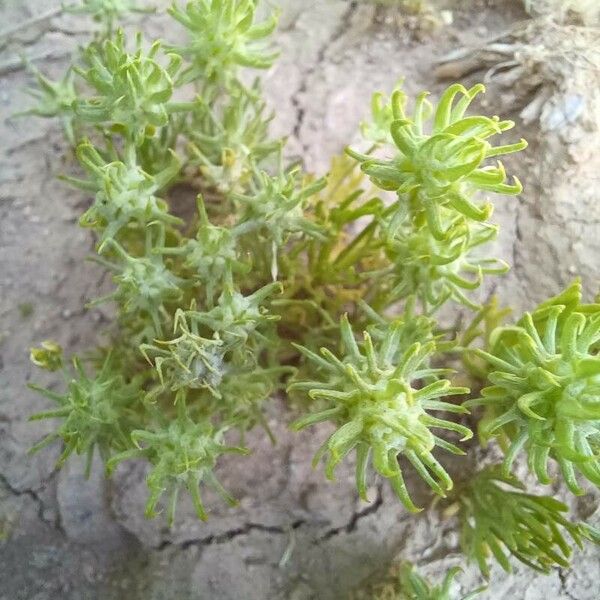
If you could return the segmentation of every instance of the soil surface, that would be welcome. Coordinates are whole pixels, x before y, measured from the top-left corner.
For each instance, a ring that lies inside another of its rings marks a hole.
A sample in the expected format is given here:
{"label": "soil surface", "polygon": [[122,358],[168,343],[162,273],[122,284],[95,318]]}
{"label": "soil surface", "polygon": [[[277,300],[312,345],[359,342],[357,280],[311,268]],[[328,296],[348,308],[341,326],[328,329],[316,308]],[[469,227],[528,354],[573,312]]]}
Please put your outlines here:
{"label": "soil surface", "polygon": [[[110,314],[106,309],[84,309],[85,303],[109,288],[104,270],[84,259],[94,248],[91,234],[76,225],[87,199],[56,179],[56,175],[76,171],[58,123],[36,118],[15,119],[12,115],[30,104],[24,89],[30,80],[19,58],[25,54],[52,77],[61,76],[78,44],[89,38],[92,26],[80,18],[60,13],[60,0],[0,0],[3,30],[0,34],[0,393],[0,520],[6,537],[0,544],[0,600],[110,600],[343,599],[386,570],[397,556],[414,561],[427,574],[439,577],[447,567],[462,563],[454,521],[429,510],[417,517],[407,514],[384,484],[373,479],[369,503],[360,502],[354,489],[352,464],[341,467],[335,484],[310,467],[310,458],[327,428],[292,435],[286,428],[291,418],[282,401],[275,399],[267,416],[279,442],[275,447],[258,431],[247,441],[255,453],[245,461],[222,461],[219,479],[241,500],[238,509],[228,509],[209,499],[210,521],[201,524],[183,501],[175,528],[169,532],[162,520],[146,521],[143,516],[145,492],[143,465],[125,465],[107,482],[98,464],[86,481],[81,463],[73,459],[59,472],[53,467],[60,450],[56,445],[31,457],[26,450],[52,429],[52,423],[27,421],[29,415],[46,407],[44,399],[25,388],[34,375],[27,349],[45,339],[54,339],[71,352],[93,347]],[[396,10],[342,0],[284,0],[277,39],[282,58],[264,78],[265,92],[276,114],[273,133],[289,135],[289,154],[301,156],[307,169],[325,173],[331,156],[355,139],[359,121],[366,116],[372,91],[388,91],[403,77],[409,95],[427,88],[435,94],[446,85],[433,77],[438,60],[460,45],[476,46],[507,31],[527,17],[517,0],[449,0],[445,7],[454,20],[432,32],[419,18],[403,19]],[[502,228],[495,254],[513,265],[512,273],[497,284],[499,297],[519,311],[556,292],[579,272],[591,294],[600,288],[600,143],[593,119],[579,118],[571,127],[543,132],[537,120],[525,127],[507,89],[491,85],[485,100],[485,111],[517,119],[517,131],[532,142],[526,155],[507,164],[526,186],[522,198],[498,198],[495,218]],[[556,569],[547,577],[517,565],[509,576],[496,567],[484,599],[599,600],[600,549],[589,546],[575,555],[572,570]],[[144,17],[140,24],[149,35],[173,39],[175,26],[162,15]],[[572,501],[574,517],[597,519],[598,495]],[[465,591],[480,584],[477,568],[470,565],[459,579]],[[58,377],[35,373],[35,382],[59,388]],[[13,28],[48,11],[47,18],[23,28]]]}

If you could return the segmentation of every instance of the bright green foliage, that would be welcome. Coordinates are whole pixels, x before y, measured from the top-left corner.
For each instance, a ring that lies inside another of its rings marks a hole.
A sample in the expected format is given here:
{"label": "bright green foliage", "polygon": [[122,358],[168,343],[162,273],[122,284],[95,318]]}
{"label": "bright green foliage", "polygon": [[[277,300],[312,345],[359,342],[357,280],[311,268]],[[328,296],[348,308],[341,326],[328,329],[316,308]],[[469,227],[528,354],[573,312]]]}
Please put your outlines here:
{"label": "bright green foliage", "polygon": [[35,76],[36,86],[28,88],[28,92],[37,102],[36,106],[17,114],[21,116],[33,115],[42,117],[59,118],[69,142],[73,145],[75,144],[75,133],[73,127],[73,111],[72,106],[77,96],[74,84],[74,73],[70,68],[61,80],[53,81],[44,76],[33,64],[27,64],[28,70]]}
{"label": "bright green foliage", "polygon": [[[413,121],[404,113],[405,95],[397,90],[388,106],[378,94],[373,99],[374,124],[363,126],[363,134],[376,144],[365,154],[348,151],[378,189],[397,192],[397,200],[384,209],[376,198],[356,207],[352,204],[362,197],[358,189],[340,203],[373,219],[340,252],[343,267],[356,279],[356,265],[362,267],[357,279],[371,282],[361,296],[378,314],[402,299],[418,298],[425,313],[431,314],[450,299],[472,307],[478,306],[465,293],[480,286],[485,274],[506,272],[506,262],[486,257],[480,248],[495,237],[497,229],[486,221],[491,212],[491,204],[477,205],[473,195],[480,190],[517,194],[521,185],[506,185],[503,166],[491,167],[484,165],[486,158],[521,150],[525,142],[493,148],[486,139],[511,127],[512,123],[484,117],[464,117],[465,111],[482,86],[467,90],[455,84],[443,94],[434,115],[424,93],[417,98]],[[340,428],[322,449],[321,454],[329,451],[328,476],[344,454],[357,447],[360,469],[365,469],[368,448],[377,449],[380,459],[374,468],[391,479],[406,506],[414,508],[402,483],[397,456],[409,449],[407,456],[420,474],[436,493],[443,495],[453,484],[431,452],[436,444],[452,452],[459,449],[432,435],[429,429],[436,420],[426,413],[427,407],[416,401],[414,409],[425,432],[405,424],[407,405],[398,406],[392,422],[403,431],[396,431],[392,446],[388,447],[369,433],[369,426],[362,422],[364,406],[369,406],[375,415],[388,412],[387,402],[412,397],[401,390],[433,385],[440,399],[448,382],[427,380],[428,371],[421,369],[397,388],[393,371],[402,361],[402,354],[394,355],[394,362],[372,369],[361,353],[362,368],[347,372],[348,364],[359,359],[348,346],[349,335],[343,320],[338,335],[343,341],[346,355],[340,360],[328,354],[325,361],[312,350],[309,355],[314,365],[324,370],[328,379],[325,386],[306,375],[307,380],[295,383],[290,390],[306,390],[310,398],[330,401],[324,412],[312,413],[297,422],[302,425],[330,419]],[[436,349],[431,340],[431,327],[428,337],[423,331],[412,342],[420,343],[420,360],[428,361]],[[396,157],[388,160],[374,158],[381,144],[395,143]],[[419,443],[413,448],[403,437],[413,430]],[[326,231],[335,232],[334,246],[342,236],[331,225]],[[424,125],[432,117],[432,134],[425,133]],[[461,425],[451,422],[452,428],[466,435]],[[410,343],[401,347],[402,352],[410,352]],[[328,272],[335,279],[335,262]],[[431,399],[445,408],[450,403]],[[361,385],[351,378],[361,375]],[[318,248],[312,256],[323,256]],[[318,216],[325,219],[328,213],[322,212]],[[463,99],[453,103],[459,93]]]}
{"label": "bright green foliage", "polygon": [[[381,224],[387,263],[370,275],[380,281],[384,302],[389,304],[417,293],[424,307],[437,308],[450,299],[471,307],[477,306],[467,293],[478,288],[486,274],[502,274],[509,266],[501,260],[489,258],[483,253],[481,247],[496,238],[497,228],[487,222],[492,212],[492,204],[477,202],[477,192],[493,192],[503,194],[517,194],[522,190],[519,181],[508,184],[502,163],[490,165],[487,159],[521,150],[527,146],[523,139],[517,143],[493,147],[488,139],[513,127],[514,122],[479,116],[464,116],[473,99],[485,88],[479,84],[468,90],[456,83],[444,92],[435,110],[424,92],[417,97],[412,117],[408,117],[406,111],[407,96],[398,88],[388,103],[382,94],[375,94],[372,103],[373,122],[362,125],[363,137],[375,143],[368,154],[347,150],[377,187],[397,194],[397,200],[386,209]],[[379,157],[381,147],[386,153],[393,152],[392,158]]]}
{"label": "bright green foliage", "polygon": [[32,363],[41,368],[51,372],[61,369],[63,365],[63,349],[57,344],[50,341],[43,341],[40,347],[31,349],[30,354],[30,359]]}
{"label": "bright green foliage", "polygon": [[[381,590],[376,593],[373,600],[452,600],[457,597],[453,592],[452,588],[456,577],[462,570],[458,567],[451,568],[447,571],[441,585],[433,585],[425,578],[417,572],[412,564],[404,563],[400,565],[399,571],[393,584],[384,586]],[[471,600],[483,592],[485,588],[480,588],[463,596],[459,600]]]}
{"label": "bright green foliage", "polygon": [[113,238],[125,227],[133,223],[142,226],[158,222],[168,225],[176,225],[181,221],[169,213],[167,204],[155,195],[169,183],[179,172],[180,164],[175,154],[171,153],[171,162],[163,171],[154,175],[147,174],[135,163],[136,157],[129,151],[126,159],[128,163],[117,160],[108,162],[89,141],[83,141],[78,146],[76,151],[79,162],[89,175],[90,179],[86,180],[67,178],[70,184],[86,191],[95,192],[94,204],[80,217],[80,224],[85,227],[91,227],[101,231],[100,242],[102,243]]}
{"label": "bright green foliage", "polygon": [[581,284],[577,280],[561,294],[541,304],[531,313],[526,313],[514,326],[500,327],[492,333],[487,351],[477,350],[476,354],[487,361],[490,371],[488,376],[489,386],[483,389],[481,398],[467,402],[470,406],[484,405],[487,412],[479,426],[483,439],[499,434],[509,442],[504,463],[505,472],[509,472],[516,457],[524,450],[527,454],[530,469],[542,483],[549,483],[548,459],[556,460],[569,489],[576,494],[584,494],[576,479],[577,471],[595,485],[600,486],[600,374],[600,305],[581,303]]}
{"label": "bright green foliage", "polygon": [[190,142],[191,163],[197,164],[208,184],[215,187],[223,193],[241,192],[246,188],[253,172],[253,166],[279,150],[282,144],[280,140],[268,140],[268,125],[272,117],[264,115],[266,106],[260,95],[260,89],[257,82],[251,90],[241,86],[232,87],[229,103],[224,106],[212,106],[209,99],[199,95],[191,107],[192,111],[191,118],[186,134]]}
{"label": "bright green foliage", "polygon": [[492,556],[506,571],[511,571],[510,555],[537,571],[548,573],[553,566],[568,567],[572,549],[568,537],[580,548],[584,538],[600,544],[600,532],[587,525],[574,523],[568,520],[563,514],[568,510],[566,505],[548,496],[539,496],[525,493],[523,484],[514,478],[502,474],[496,469],[485,469],[472,479],[459,496],[459,517],[461,524],[461,544],[466,555],[477,563],[482,573],[488,579],[490,575],[489,561]]}
{"label": "bright green foliage", "polygon": [[76,71],[95,93],[92,97],[79,99],[74,102],[74,110],[77,118],[86,123],[102,124],[104,128],[129,136],[136,144],[140,144],[146,136],[153,136],[156,129],[167,125],[169,109],[166,104],[173,94],[173,78],[178,72],[181,62],[180,57],[175,54],[168,55],[169,62],[166,67],[160,66],[158,53],[161,49],[161,42],[154,43],[146,56],[143,52],[141,34],[136,37],[136,50],[132,55],[127,51],[124,31],[120,30],[114,39],[108,39],[100,46],[92,44],[84,51],[83,56],[87,69],[76,68]]}
{"label": "bright green foliage", "polygon": [[257,0],[189,0],[184,10],[174,4],[169,11],[172,17],[178,21],[189,31],[190,39],[186,45],[175,46],[172,50],[191,63],[181,75],[183,81],[189,82],[204,78],[228,84],[230,79],[235,76],[238,67],[248,67],[262,69],[270,67],[278,55],[265,40],[275,30],[278,18],[275,14],[263,23],[254,23]]}
{"label": "bright green foliage", "polygon": [[217,458],[221,455],[230,453],[239,454],[248,454],[245,448],[228,446],[223,443],[223,431],[214,429],[210,422],[203,420],[195,422],[186,411],[185,404],[182,399],[178,404],[177,417],[169,422],[164,421],[156,431],[136,430],[131,433],[131,438],[137,447],[112,457],[107,464],[108,472],[112,471],[117,464],[126,459],[137,457],[145,457],[150,463],[153,469],[147,479],[150,494],[146,506],[146,517],[156,517],[156,506],[161,496],[169,489],[169,500],[167,520],[169,524],[173,525],[179,491],[182,486],[190,493],[198,519],[207,520],[207,515],[201,499],[199,486],[201,482],[206,482],[228,503],[233,506],[236,502],[224,489],[213,473]]}
{"label": "bright green foliage", "polygon": [[[30,451],[36,452],[59,438],[64,442],[64,449],[58,461],[60,467],[72,453],[86,454],[89,471],[95,449],[105,461],[113,452],[126,448],[129,444],[128,436],[133,422],[135,405],[141,397],[140,380],[136,376],[128,381],[115,370],[116,360],[109,353],[97,372],[92,377],[88,376],[77,358],[73,361],[73,371],[72,375],[65,369],[64,374],[68,390],[63,395],[35,385],[30,386],[58,405],[56,409],[32,415],[31,420],[60,418],[62,422],[56,432],[48,435]],[[51,348],[52,355],[56,355],[58,350]],[[51,363],[52,371],[55,365]]]}
{"label": "bright green foliage", "polygon": [[[142,459],[149,462],[147,516],[154,516],[166,500],[168,523],[174,521],[179,492],[187,490],[201,520],[208,516],[199,491],[205,483],[231,505],[234,501],[215,476],[222,454],[246,454],[245,434],[258,425],[274,440],[265,419],[266,402],[287,385],[306,413],[293,424],[294,430],[328,420],[336,429],[315,455],[315,464],[324,458],[329,479],[350,451],[357,453],[356,486],[365,500],[369,467],[386,478],[408,510],[416,511],[399,464],[408,462],[434,493],[444,497],[454,484],[438,457],[438,448],[460,456],[464,450],[434,433],[440,428],[470,439],[472,431],[459,421],[467,410],[448,398],[469,392],[448,380],[447,361],[461,357],[469,372],[492,383],[473,404],[485,404],[487,412],[480,425],[483,438],[499,435],[507,446],[506,471],[521,450],[527,450],[534,473],[547,482],[546,460],[557,459],[570,488],[578,492],[575,469],[596,484],[600,481],[598,412],[600,308],[581,304],[577,285],[511,327],[499,327],[505,314],[492,303],[481,309],[470,326],[443,331],[432,316],[451,301],[478,308],[475,292],[487,274],[502,274],[508,265],[485,254],[498,229],[489,221],[491,206],[478,193],[518,194],[521,184],[508,182],[502,165],[490,160],[525,148],[523,141],[493,147],[491,139],[514,125],[494,117],[464,115],[481,87],[449,86],[434,109],[422,92],[409,118],[404,93],[396,89],[389,103],[381,94],[373,99],[373,122],[362,126],[369,148],[334,160],[328,180],[314,177],[284,159],[284,140],[269,137],[270,115],[258,80],[249,86],[242,67],[269,68],[276,55],[268,39],[276,24],[276,15],[257,23],[255,0],[193,0],[168,12],[187,29],[190,38],[167,50],[158,42],[146,44],[139,34],[130,49],[116,19],[137,7],[128,0],[84,0],[77,10],[101,22],[102,32],[83,50],[63,80],[55,83],[36,72],[38,105],[27,114],[61,118],[83,174],[63,179],[92,197],[79,225],[92,228],[99,241],[95,260],[112,273],[113,290],[93,303],[114,301],[118,319],[87,370],[75,356],[73,372],[64,367],[61,348],[49,341],[31,351],[32,362],[45,370],[65,372],[68,387],[63,394],[35,387],[58,407],[33,417],[59,419],[56,431],[43,439],[34,451],[58,439],[64,447],[59,464],[73,453],[100,454],[110,472],[125,459]],[[540,569],[565,562],[569,551],[562,530],[576,541],[596,535],[593,529],[567,522],[561,503],[502,488],[497,475],[481,475],[459,500],[465,527],[466,548],[486,570],[488,549],[506,565],[498,545]],[[453,571],[435,588],[407,568],[402,582],[408,598],[448,598]],[[358,341],[350,324],[365,335]]]}
{"label": "bright green foliage", "polygon": [[[500,162],[495,168],[485,164],[486,159],[522,150],[527,144],[523,141],[513,145],[493,147],[486,139],[514,127],[514,122],[479,116],[465,118],[465,112],[475,96],[485,89],[481,84],[467,90],[457,83],[446,90],[434,112],[425,92],[417,97],[413,117],[409,118],[405,113],[406,95],[399,90],[394,91],[391,101],[391,110],[382,108],[376,100],[376,129],[388,131],[399,153],[391,160],[382,160],[351,152],[361,163],[363,169],[380,188],[397,192],[399,196],[408,195],[403,200],[408,203],[412,211],[425,217],[431,232],[437,240],[444,240],[448,233],[448,226],[453,224],[456,216],[461,215],[467,219],[480,222],[488,218],[493,207],[489,204],[477,205],[471,199],[474,192],[479,190],[505,194],[519,194],[522,188],[517,180],[513,185],[505,183],[506,175]],[[426,133],[425,124],[432,120],[431,133]],[[457,95],[463,97],[454,104]]]}
{"label": "bright green foliage", "polygon": [[[465,454],[458,447],[438,437],[430,430],[438,428],[458,432],[464,441],[473,435],[466,426],[429,415],[429,411],[446,411],[461,414],[465,409],[439,398],[467,393],[468,388],[452,387],[450,381],[437,378],[438,370],[430,367],[429,362],[437,346],[433,338],[412,342],[411,321],[398,320],[388,325],[375,343],[369,333],[365,332],[362,345],[357,343],[347,318],[343,317],[339,326],[343,345],[341,359],[324,347],[319,356],[304,348],[299,348],[320,369],[319,381],[305,381],[292,384],[291,389],[305,389],[313,400],[325,400],[327,406],[296,421],[292,428],[299,429],[324,421],[331,421],[338,427],[316,454],[314,465],[327,453],[326,474],[332,480],[337,465],[350,451],[357,450],[356,482],[360,497],[366,499],[368,463],[371,457],[376,471],[388,479],[398,497],[409,510],[418,511],[406,488],[398,460],[400,454],[404,455],[434,492],[442,496],[452,488],[452,480],[432,452],[437,446],[455,454]],[[427,382],[422,388],[415,387],[415,379]]]}
{"label": "bright green foliage", "polygon": [[378,275],[386,280],[391,289],[389,293],[391,298],[403,298],[415,290],[419,290],[419,295],[424,305],[439,307],[449,299],[474,308],[479,308],[466,294],[480,286],[485,274],[503,274],[509,270],[509,266],[502,260],[477,256],[473,251],[484,244],[493,240],[497,234],[497,227],[485,224],[469,225],[464,220],[460,220],[447,231],[447,238],[443,241],[437,240],[426,227],[416,231],[411,229],[401,230],[388,243],[386,252],[391,264],[382,270]]}

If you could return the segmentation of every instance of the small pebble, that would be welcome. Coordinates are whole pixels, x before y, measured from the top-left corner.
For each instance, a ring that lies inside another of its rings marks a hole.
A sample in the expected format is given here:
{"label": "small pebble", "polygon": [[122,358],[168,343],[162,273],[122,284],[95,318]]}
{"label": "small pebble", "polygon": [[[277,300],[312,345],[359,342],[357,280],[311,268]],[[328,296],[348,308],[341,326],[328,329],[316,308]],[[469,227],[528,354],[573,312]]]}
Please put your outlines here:
{"label": "small pebble", "polygon": [[45,508],[42,513],[42,519],[47,522],[52,522],[56,516],[53,510],[49,509],[50,508]]}

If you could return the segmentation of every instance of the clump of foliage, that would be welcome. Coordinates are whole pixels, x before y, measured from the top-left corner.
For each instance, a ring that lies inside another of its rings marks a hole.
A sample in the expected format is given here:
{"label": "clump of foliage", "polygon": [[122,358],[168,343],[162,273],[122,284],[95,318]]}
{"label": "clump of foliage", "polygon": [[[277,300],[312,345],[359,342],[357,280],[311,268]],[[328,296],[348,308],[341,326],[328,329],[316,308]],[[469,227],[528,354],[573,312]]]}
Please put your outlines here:
{"label": "clump of foliage", "polygon": [[[387,479],[406,509],[417,512],[405,474],[407,464],[437,496],[447,496],[455,485],[442,453],[465,455],[472,432],[463,419],[471,406],[485,405],[478,429],[483,442],[497,436],[506,452],[502,475],[484,473],[452,493],[462,512],[464,548],[487,576],[489,551],[507,569],[508,553],[539,569],[565,564],[571,551],[563,530],[579,545],[582,538],[600,539],[591,527],[569,523],[559,502],[501,486],[518,486],[508,473],[522,450],[541,483],[549,482],[548,459],[556,460],[571,491],[582,493],[574,471],[599,486],[600,308],[581,302],[579,283],[511,325],[503,325],[507,313],[492,302],[482,306],[477,290],[488,276],[504,273],[509,265],[487,252],[498,230],[491,220],[492,205],[482,194],[516,195],[522,190],[517,178],[508,178],[498,157],[524,150],[525,141],[496,141],[515,124],[498,118],[466,113],[484,86],[451,85],[435,104],[419,93],[411,110],[404,91],[374,95],[371,120],[362,125],[364,144],[333,160],[328,178],[318,178],[283,159],[284,141],[269,138],[269,120],[259,80],[249,86],[241,69],[267,69],[277,57],[269,38],[276,25],[276,15],[257,22],[255,0],[190,0],[168,12],[184,29],[176,46],[127,35],[112,22],[134,5],[128,2],[83,2],[80,8],[104,24],[61,82],[52,82],[37,72],[37,103],[28,114],[59,117],[83,174],[63,180],[89,194],[92,202],[79,221],[97,237],[96,260],[112,274],[113,291],[90,304],[112,302],[118,314],[103,346],[86,356],[63,360],[62,350],[49,340],[31,351],[35,365],[65,375],[64,393],[34,387],[57,406],[32,418],[58,420],[57,428],[32,450],[60,441],[64,446],[60,465],[72,454],[101,455],[109,474],[124,460],[141,459],[149,462],[147,516],[154,517],[166,502],[167,521],[174,522],[180,491],[189,492],[199,519],[208,518],[200,487],[207,485],[229,504],[236,503],[216,476],[222,454],[247,455],[246,432],[261,426],[272,441],[264,408],[276,392],[286,389],[305,412],[292,423],[293,430],[328,422],[335,429],[315,455],[315,466],[323,458],[328,479],[350,452],[355,453],[357,494],[366,501],[369,468]],[[454,384],[446,362],[459,356],[472,380],[489,379],[480,398],[457,403],[470,389]],[[453,571],[438,589],[408,570],[402,578],[411,598],[447,598]],[[442,329],[435,316],[453,304],[476,312],[471,325],[462,329]],[[194,190],[185,211],[175,214],[170,190],[181,181]]]}
{"label": "clump of foliage", "polygon": [[373,122],[362,127],[364,135],[378,146],[383,146],[391,156],[381,157],[349,151],[378,189],[396,192],[397,198],[384,212],[381,232],[386,241],[387,265],[376,274],[378,279],[384,279],[389,289],[387,301],[392,302],[417,294],[423,306],[435,309],[451,299],[475,308],[473,300],[469,299],[468,292],[479,287],[485,274],[501,274],[509,268],[503,261],[483,256],[476,250],[496,237],[497,228],[488,222],[493,206],[488,202],[480,203],[476,197],[478,191],[517,195],[521,190],[520,182],[507,183],[504,168],[499,161],[494,167],[488,159],[522,150],[526,147],[525,141],[497,146],[492,145],[488,139],[513,127],[514,122],[479,116],[464,116],[468,106],[484,88],[479,84],[468,90],[456,83],[448,88],[434,109],[424,92],[416,99],[412,118],[406,114],[406,94],[396,89],[388,103],[381,95],[375,95],[373,101]]}
{"label": "clump of foliage", "polygon": [[435,585],[431,583],[417,571],[411,563],[404,562],[394,569],[389,582],[377,585],[372,600],[472,600],[481,594],[485,588],[479,588],[463,596],[458,596],[453,589],[455,580],[461,569],[457,567],[449,569],[446,573],[441,584]]}
{"label": "clump of foliage", "polygon": [[515,325],[496,329],[486,350],[474,350],[489,365],[488,386],[483,389],[481,398],[466,402],[471,406],[484,405],[487,412],[478,425],[482,437],[500,436],[506,448],[504,471],[508,473],[520,452],[526,452],[530,469],[541,483],[550,483],[548,460],[553,459],[558,463],[567,486],[577,496],[585,493],[576,480],[577,471],[593,484],[600,487],[600,402],[600,304],[582,304],[581,299],[581,285],[577,280],[561,294],[541,304],[532,313],[526,313]]}
{"label": "clump of foliage", "polygon": [[236,69],[241,66],[262,69],[270,67],[276,58],[278,53],[269,47],[268,38],[277,26],[277,15],[273,14],[268,20],[259,23],[255,22],[256,4],[254,0],[204,0],[187,3],[184,10],[174,4],[169,10],[170,15],[185,27],[190,32],[190,41],[186,44],[172,49],[189,63],[181,75],[186,81],[195,81],[199,79],[222,80],[226,83],[231,79],[236,77]]}
{"label": "clump of foliage", "polygon": [[551,497],[525,493],[525,486],[514,477],[503,475],[495,468],[486,468],[475,476],[459,496],[459,517],[461,524],[461,544],[466,555],[476,561],[482,573],[488,579],[490,575],[489,560],[493,557],[507,572],[512,570],[508,555],[513,556],[526,565],[540,572],[548,573],[553,566],[568,567],[572,549],[566,535],[581,549],[584,538],[599,542],[598,532],[583,524],[570,522],[563,514],[569,509],[565,504]]}
{"label": "clump of foliage", "polygon": [[[428,366],[436,348],[435,340],[427,330],[432,328],[432,322],[423,322],[421,327],[414,329],[413,316],[409,315],[392,323],[381,324],[372,334],[365,332],[362,344],[358,344],[345,314],[340,321],[340,333],[344,351],[340,358],[326,348],[321,349],[322,357],[305,348],[298,347],[320,370],[320,381],[303,381],[290,384],[289,390],[306,389],[312,400],[325,400],[331,407],[301,418],[291,426],[296,430],[328,419],[339,427],[328,439],[315,456],[315,464],[325,452],[328,456],[326,471],[328,477],[333,480],[335,467],[349,451],[356,449],[356,483],[360,497],[366,500],[368,462],[371,456],[376,472],[389,479],[397,496],[410,511],[419,511],[410,498],[398,461],[398,455],[403,454],[434,492],[443,496],[453,485],[452,479],[432,453],[436,446],[455,454],[465,454],[460,448],[438,437],[430,429],[435,428],[458,432],[464,441],[472,436],[470,429],[458,423],[433,416],[430,411],[467,412],[463,407],[439,399],[467,393],[469,388],[453,387],[448,379],[439,378],[439,370]],[[427,384],[415,390],[415,381]]]}
{"label": "clump of foliage", "polygon": [[[59,418],[63,420],[57,431],[48,435],[31,450],[36,452],[59,438],[64,442],[64,449],[58,461],[60,467],[73,452],[86,455],[88,474],[95,450],[106,461],[115,450],[121,450],[130,446],[129,434],[134,417],[132,408],[140,393],[140,376],[135,376],[129,381],[115,369],[114,357],[108,353],[98,370],[91,377],[86,373],[79,359],[74,356],[72,373],[63,366],[67,389],[63,395],[37,386],[32,387],[57,404],[57,409],[39,413],[32,416],[33,420],[52,418]],[[46,343],[44,347],[31,351],[37,365],[54,371],[58,364],[60,350]]]}

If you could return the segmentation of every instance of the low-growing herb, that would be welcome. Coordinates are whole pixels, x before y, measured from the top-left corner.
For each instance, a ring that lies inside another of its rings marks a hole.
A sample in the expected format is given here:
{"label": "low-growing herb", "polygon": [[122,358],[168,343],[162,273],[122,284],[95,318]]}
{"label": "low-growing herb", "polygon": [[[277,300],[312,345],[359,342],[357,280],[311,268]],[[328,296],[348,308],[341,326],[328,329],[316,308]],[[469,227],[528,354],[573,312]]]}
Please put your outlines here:
{"label": "low-growing herb", "polygon": [[[343,352],[339,357],[324,347],[320,356],[305,348],[299,348],[316,366],[320,376],[319,381],[304,381],[293,383],[289,390],[305,389],[313,400],[324,400],[328,404],[320,411],[297,420],[292,427],[298,429],[324,421],[332,421],[338,428],[316,453],[314,465],[327,453],[326,474],[332,480],[336,466],[351,450],[356,450],[356,485],[361,498],[367,500],[367,471],[370,459],[377,473],[388,478],[397,496],[408,509],[414,512],[419,510],[413,503],[407,490],[398,460],[400,454],[404,455],[433,491],[442,496],[453,487],[451,478],[432,453],[436,446],[454,454],[465,454],[460,448],[436,435],[431,429],[449,430],[459,433],[464,441],[473,435],[468,428],[458,423],[433,416],[430,412],[443,411],[458,413],[464,412],[463,407],[440,399],[467,393],[469,388],[453,387],[449,381],[439,377],[439,369],[430,368],[430,360],[436,349],[434,337],[414,339],[416,330],[411,322],[411,314],[386,325],[382,332],[377,332],[375,342],[369,333],[365,331],[362,343],[358,343],[346,317],[342,317],[340,325]],[[415,389],[415,381],[428,382],[423,387]]]}
{"label": "low-growing herb", "polygon": [[595,485],[600,487],[600,462],[597,455],[600,450],[600,356],[600,304],[582,304],[580,283],[576,281],[562,293],[538,306],[533,312],[527,313],[513,326],[501,327],[493,331],[487,349],[473,351],[489,365],[488,386],[483,389],[481,397],[467,402],[469,406],[486,406],[486,413],[479,426],[482,437],[501,436],[506,442],[505,473],[509,472],[517,456],[522,452],[527,453],[529,467],[541,483],[551,483],[547,464],[551,458],[557,462],[567,485],[572,492],[579,495],[585,493],[576,480],[577,472]]}
{"label": "low-growing herb", "polygon": [[486,588],[479,588],[462,596],[458,592],[458,585],[455,579],[461,571],[460,567],[450,568],[445,574],[441,583],[437,585],[433,584],[416,570],[412,563],[404,562],[399,565],[395,565],[391,570],[386,582],[376,584],[372,593],[366,594],[359,594],[357,598],[368,598],[372,600],[471,600],[479,596]]}
{"label": "low-growing herb", "polygon": [[467,557],[476,561],[482,573],[488,579],[490,575],[490,558],[494,558],[505,571],[512,571],[510,555],[533,569],[546,573],[554,566],[568,567],[572,551],[572,542],[581,548],[583,539],[588,539],[600,544],[600,531],[584,524],[571,522],[565,515],[568,509],[565,504],[551,497],[526,493],[524,485],[513,477],[502,475],[496,468],[488,469],[479,472],[459,495],[459,517],[461,529],[461,544]]}
{"label": "low-growing herb", "polygon": [[[509,326],[503,325],[508,313],[493,301],[484,304],[478,290],[487,276],[504,273],[509,266],[487,250],[497,234],[487,194],[515,196],[522,188],[496,158],[524,150],[524,140],[504,139],[514,122],[468,112],[484,86],[451,85],[433,105],[422,92],[408,112],[408,98],[399,86],[389,98],[374,94],[371,119],[362,125],[363,142],[333,160],[328,177],[318,178],[285,158],[285,141],[269,137],[271,115],[262,96],[260,78],[250,84],[245,70],[270,68],[278,53],[269,39],[277,24],[276,13],[258,21],[256,0],[190,0],[167,11],[186,33],[175,46],[129,34],[120,28],[119,18],[140,8],[128,0],[86,0],[68,9],[93,16],[101,28],[61,80],[54,82],[35,71],[37,103],[26,114],[61,119],[80,172],[62,179],[91,197],[79,225],[92,229],[98,242],[94,259],[112,274],[112,290],[89,305],[111,302],[117,313],[104,345],[88,356],[64,359],[62,348],[49,340],[30,352],[35,366],[65,375],[63,392],[32,386],[55,406],[31,418],[52,420],[58,425],[32,449],[36,451],[58,440],[63,446],[59,466],[72,454],[85,454],[89,470],[97,452],[111,474],[126,459],[149,462],[147,516],[154,517],[166,505],[167,522],[173,524],[180,492],[187,491],[200,520],[209,516],[201,495],[206,485],[231,506],[236,501],[218,481],[219,462],[223,454],[248,455],[247,432],[258,426],[276,443],[265,416],[266,403],[285,389],[301,409],[292,430],[327,422],[335,429],[314,456],[315,467],[323,458],[329,479],[348,454],[355,453],[357,495],[366,501],[370,468],[388,481],[407,510],[418,511],[403,473],[408,464],[437,496],[447,496],[454,485],[447,456],[465,454],[472,429],[464,422],[469,407],[485,407],[477,428],[483,443],[497,437],[506,454],[502,470],[484,470],[452,496],[462,523],[463,548],[487,577],[492,556],[506,569],[511,555],[538,570],[567,565],[573,543],[600,539],[594,528],[567,520],[565,505],[548,496],[531,495],[508,473],[522,452],[540,483],[550,482],[549,460],[556,461],[571,492],[584,493],[576,474],[600,486],[600,305],[582,303],[579,282]],[[400,576],[401,597],[448,600],[455,569],[434,587],[407,566]],[[466,327],[442,328],[435,315],[454,306],[478,311]],[[458,402],[470,390],[449,380],[459,360],[474,383],[489,380],[479,398]]]}

